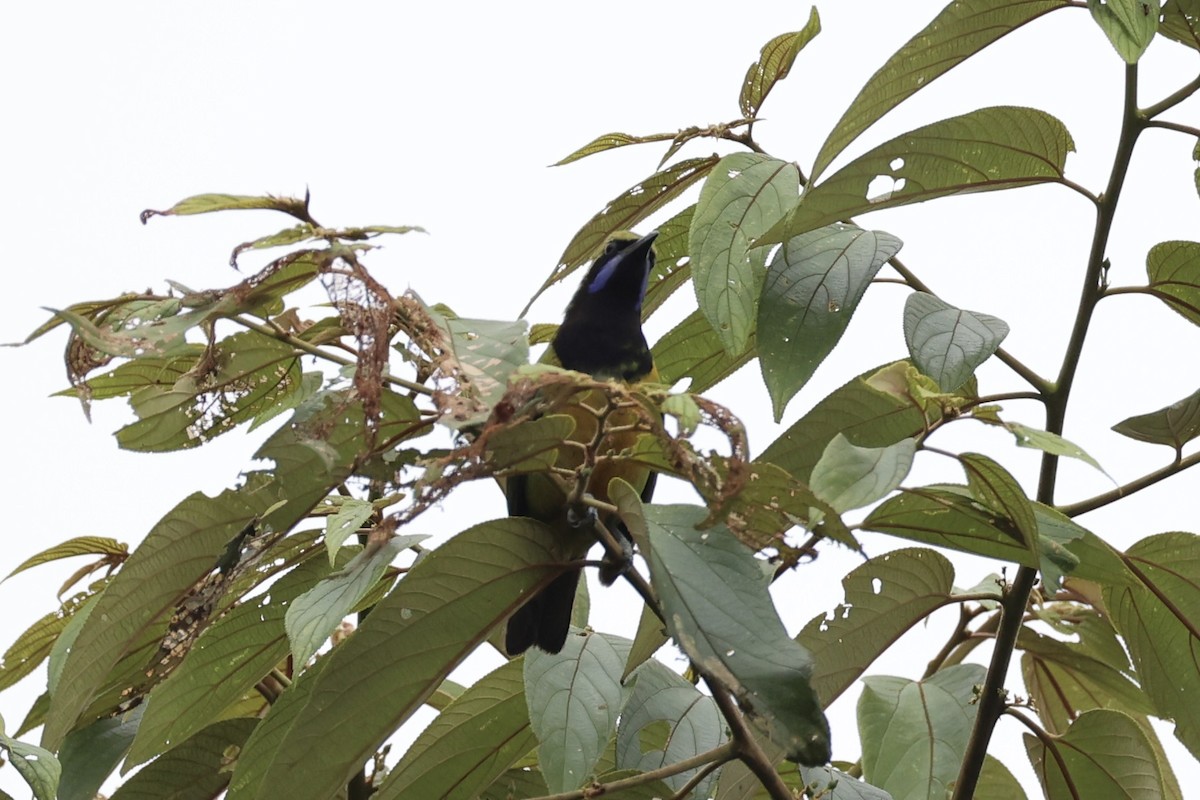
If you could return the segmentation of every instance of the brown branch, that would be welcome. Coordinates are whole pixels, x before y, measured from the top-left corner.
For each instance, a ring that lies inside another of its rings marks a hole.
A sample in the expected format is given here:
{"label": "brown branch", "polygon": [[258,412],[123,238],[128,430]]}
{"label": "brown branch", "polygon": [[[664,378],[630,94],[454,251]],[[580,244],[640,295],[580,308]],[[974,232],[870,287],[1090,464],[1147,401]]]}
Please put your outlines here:
{"label": "brown branch", "polygon": [[676,763],[632,776],[607,783],[595,783],[579,789],[538,797],[531,800],[582,800],[615,793],[669,777],[712,763],[718,766],[736,757],[738,747],[731,741],[721,746]]}
{"label": "brown branch", "polygon": [[772,800],[794,800],[794,796],[758,743],[729,690],[718,680],[702,672],[702,676],[721,712],[730,726],[733,736],[732,744],[736,747],[737,756],[758,779]]}

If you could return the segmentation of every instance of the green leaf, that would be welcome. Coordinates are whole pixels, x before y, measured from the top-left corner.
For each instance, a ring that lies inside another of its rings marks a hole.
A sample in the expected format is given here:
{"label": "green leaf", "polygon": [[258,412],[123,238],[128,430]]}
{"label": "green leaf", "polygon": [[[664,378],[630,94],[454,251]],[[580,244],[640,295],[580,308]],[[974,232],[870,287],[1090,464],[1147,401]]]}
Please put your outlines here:
{"label": "green leaf", "polygon": [[861,675],[872,662],[905,632],[937,609],[952,602],[954,567],[944,556],[933,550],[908,548],[878,556],[855,568],[841,580],[846,600],[828,613],[820,614],[808,622],[796,638],[812,654],[815,665],[811,681],[824,707],[828,707]]}
{"label": "green leaf", "polygon": [[166,216],[189,215],[231,210],[263,209],[274,210],[294,215],[307,215],[307,201],[288,197],[231,195],[227,194],[201,194],[185,198],[166,210],[157,210],[147,209],[141,213],[141,219],[144,224],[153,216]]}
{"label": "green leaf", "polygon": [[35,670],[50,654],[56,642],[83,603],[73,600],[65,603],[63,607],[42,617],[21,634],[6,651],[0,663],[0,690],[7,689]]}
{"label": "green leaf", "polygon": [[924,681],[914,681],[897,677],[867,677],[858,705],[858,722],[862,745],[863,776],[868,782],[889,792],[897,800],[915,800],[950,795],[950,786],[956,779],[977,710],[975,688],[984,682],[987,670],[978,664],[960,664],[943,669]]}
{"label": "green leaf", "polygon": [[1078,797],[1127,798],[1141,800],[1155,800],[1163,797],[1157,771],[1157,761],[1152,747],[1135,721],[1121,712],[1108,710],[1093,710],[1080,715],[1064,736],[1039,738],[1027,733],[1023,736],[1028,755],[1048,800]]}
{"label": "green leaf", "polygon": [[1099,463],[1080,447],[1056,434],[1014,422],[1000,422],[1001,426],[1013,434],[1018,446],[1035,449],[1054,455],[1074,458],[1085,462],[1107,475]]}
{"label": "green leaf", "polygon": [[112,538],[93,536],[81,536],[72,538],[51,547],[27,559],[9,573],[6,579],[35,566],[56,560],[83,555],[102,555],[125,556],[128,552],[128,546]]}
{"label": "green leaf", "polygon": [[1200,389],[1191,395],[1168,406],[1150,413],[1130,417],[1113,426],[1113,430],[1128,437],[1144,442],[1162,444],[1173,447],[1177,453],[1181,452],[1184,445],[1200,436]]}
{"label": "green leaf", "polygon": [[1200,536],[1186,533],[1164,533],[1141,540],[1127,550],[1126,563],[1137,578],[1137,583],[1104,587],[1104,603],[1110,613],[1114,625],[1123,637],[1133,661],[1141,687],[1154,703],[1158,717],[1176,722],[1175,735],[1195,757],[1200,757],[1200,704],[1191,702],[1190,698],[1200,696],[1200,670],[1194,654],[1200,645],[1200,632],[1195,621],[1200,620]]}
{"label": "green leaf", "polygon": [[694,527],[708,516],[705,507],[658,505],[645,507],[652,549],[647,557],[653,583],[663,607],[671,635],[701,670],[724,683],[739,700],[743,708],[753,709],[752,722],[784,749],[788,759],[813,766],[829,761],[829,728],[810,683],[813,662],[806,649],[788,637],[768,594],[765,575],[749,550],[720,525],[701,531]]}
{"label": "green leaf", "polygon": [[32,791],[35,800],[55,800],[61,772],[59,761],[52,752],[34,745],[19,741],[4,734],[0,726],[0,753],[6,754],[10,763],[18,772]]}
{"label": "green leaf", "polygon": [[564,279],[598,254],[610,236],[617,232],[630,229],[680,194],[688,187],[705,176],[720,160],[715,156],[685,160],[660,171],[626,190],[612,200],[577,232],[560,257],[559,264],[531,299],[521,316],[545,290]]}
{"label": "green leaf", "polygon": [[735,153],[721,159],[705,182],[693,217],[689,238],[693,283],[700,309],[716,331],[727,352],[734,355],[746,347],[751,333],[765,252],[751,253],[752,243],[778,221],[796,202],[799,192],[799,171],[795,164],[754,153]]}
{"label": "green leaf", "polygon": [[976,789],[972,800],[1027,800],[1027,796],[1022,786],[1004,764],[991,755],[987,755],[984,762]]}
{"label": "green leaf", "polygon": [[526,322],[459,318],[443,307],[427,310],[443,332],[441,370],[455,373],[460,383],[465,382],[457,399],[463,412],[441,417],[443,422],[459,426],[481,422],[490,414],[491,407],[504,395],[509,377],[518,368],[529,363],[529,348]]}
{"label": "green leaf", "polygon": [[1039,538],[1038,523],[1030,501],[1015,478],[997,462],[986,456],[974,453],[966,453],[958,457],[966,473],[969,491],[976,500],[1010,521],[1028,548],[1031,556],[1037,559],[1039,552]]}
{"label": "green leaf", "polygon": [[952,392],[960,388],[979,366],[992,356],[1009,332],[1008,324],[997,318],[986,314],[958,309],[927,293],[914,291],[906,300],[904,315],[904,330],[906,343],[914,364],[925,374],[933,378],[944,391]]}
{"label": "green leaf", "polygon": [[367,548],[360,552],[342,569],[330,575],[290,603],[285,614],[284,620],[294,664],[305,665],[342,621],[375,586],[389,565],[401,551],[428,537],[423,535],[408,535],[393,537],[375,549]]}
{"label": "green leaf", "polygon": [[647,606],[643,604],[638,626],[630,651],[629,657],[622,672],[621,678],[622,682],[627,678],[639,667],[646,662],[670,640],[664,622]]}
{"label": "green leaf", "polygon": [[243,252],[256,249],[263,249],[294,244],[313,238],[316,232],[313,226],[307,222],[302,224],[276,232],[241,244],[234,248],[231,261],[236,267],[237,257]]}
{"label": "green leaf", "polygon": [[541,773],[552,793],[573,790],[589,782],[598,761],[615,730],[623,699],[620,677],[631,643],[618,637],[574,629],[559,654],[550,654],[534,649],[525,655],[524,681],[530,721],[538,742],[538,757]]}
{"label": "green leaf", "polygon": [[872,370],[850,381],[823,399],[767,448],[758,459],[778,465],[801,481],[810,481],[813,469],[834,437],[841,434],[854,446],[874,448],[887,447],[923,432],[927,426],[926,413],[909,399],[878,389],[868,381],[872,376],[907,362],[897,362],[892,365]]}
{"label": "green leaf", "polygon": [[358,531],[375,512],[372,502],[355,498],[344,498],[333,515],[327,518],[324,538],[329,557],[330,565],[334,563],[338,551],[347,538]]}
{"label": "green leaf", "polygon": [[1062,180],[1067,153],[1074,150],[1074,143],[1063,123],[1045,112],[1023,107],[990,107],[934,123],[899,136],[867,152],[821,182],[809,185],[797,206],[757,241],[759,245],[782,241],[827,224],[870,211],[910,204],[958,193],[990,191]]}
{"label": "green leaf", "polygon": [[1152,40],[1157,30],[1161,11],[1159,0],[1088,0],[1088,6],[1092,16],[1118,53],[1127,64],[1136,64]]}
{"label": "green leaf", "polygon": [[101,719],[68,735],[59,751],[59,758],[62,768],[58,791],[58,800],[94,800],[105,781],[128,751],[135,735],[145,707],[143,703],[126,713]]}
{"label": "green leaf", "polygon": [[855,226],[835,223],[790,239],[776,253],[769,267],[758,309],[758,346],[763,376],[771,396],[777,423],[788,401],[802,388],[840,339],[865,291],[878,271],[903,246],[899,239],[883,231],[865,231]]}
{"label": "green leaf", "polygon": [[198,368],[183,376],[170,387],[148,386],[131,393],[130,402],[139,420],[117,431],[117,442],[125,449],[143,452],[159,452],[196,447],[256,416],[285,398],[300,387],[301,371],[299,358],[291,346],[253,331],[245,331],[222,340],[208,368]]}
{"label": "green leaf", "polygon": [[271,585],[270,591],[234,608],[202,633],[181,663],[152,691],[144,704],[145,711],[127,760],[129,766],[144,762],[180,744],[220,718],[223,712],[287,657],[288,649],[283,622],[285,612],[300,594],[320,580],[330,570],[322,558],[308,560]]}
{"label": "green leaf", "polygon": [[[713,699],[699,692],[695,686],[657,661],[649,661],[637,674],[633,692],[621,713],[616,742],[616,761],[618,768],[646,772],[694,757],[719,746],[725,741],[723,720]],[[698,772],[697,768],[665,778],[664,783],[677,792]],[[694,797],[707,797],[716,775],[711,775],[694,787]]]}
{"label": "green leaf", "polygon": [[830,133],[817,155],[812,175],[814,181],[823,173],[833,159],[864,131],[893,108],[963,61],[1019,27],[1048,12],[1071,5],[1070,0],[953,0],[928,25],[905,44],[869,79]]}
{"label": "green leaf", "polygon": [[688,250],[688,236],[696,207],[694,203],[659,225],[654,247],[656,255],[656,262],[649,275],[642,306],[642,320],[644,321],[670,297],[672,293],[691,277],[691,268]]}
{"label": "green leaf", "polygon": [[784,544],[783,534],[800,524],[813,531],[820,522],[819,530],[823,536],[855,550],[862,549],[835,510],[811,490],[777,465],[756,461],[742,466],[744,482],[732,497],[708,497],[708,503],[715,508],[718,501],[725,523],[737,539],[755,551],[767,548],[778,548]]}
{"label": "green leaf", "polygon": [[884,791],[831,766],[809,767],[800,766],[799,770],[805,786],[810,787],[820,800],[893,800],[892,796]]}
{"label": "green leaf", "polygon": [[111,796],[111,800],[208,800],[219,795],[230,779],[230,767],[238,758],[243,745],[259,722],[257,718],[236,718],[222,721],[208,727],[145,767],[127,781]]}
{"label": "green leaf", "polygon": [[594,154],[634,144],[662,141],[670,141],[677,135],[673,133],[654,134],[645,136],[634,136],[620,132],[614,132],[601,135],[550,166],[560,166],[568,164]]}
{"label": "green leaf", "polygon": [[528,768],[515,768],[506,771],[489,787],[480,796],[480,800],[515,800],[515,798],[530,798],[543,796],[550,793],[542,776],[536,769]]}
{"label": "green leaf", "polygon": [[532,594],[547,585],[564,570],[553,534],[542,524],[526,518],[507,518],[479,524],[455,536],[419,561],[391,593],[382,600],[353,635],[317,664],[328,664],[315,675],[303,674],[290,691],[302,688],[301,696],[281,710],[277,703],[263,723],[270,723],[277,710],[284,719],[270,726],[267,733],[248,743],[242,761],[269,760],[266,767],[248,767],[231,789],[231,800],[252,796],[265,800],[332,795],[370,757],[371,753],[435,691],[447,674]]}
{"label": "green leaf", "polygon": [[765,98],[777,82],[787,77],[798,54],[821,30],[820,21],[817,9],[813,6],[806,24],[802,30],[776,36],[763,46],[759,59],[748,68],[739,97],[739,107],[745,117],[756,117]]}
{"label": "green leaf", "polygon": [[840,513],[869,505],[886,496],[899,486],[910,471],[916,450],[915,439],[906,439],[884,448],[863,448],[853,445],[839,432],[828,444],[820,461],[814,466],[810,480],[810,489]]}
{"label": "green leaf", "polygon": [[731,375],[752,359],[756,352],[755,334],[751,332],[742,351],[732,356],[727,352],[719,336],[702,312],[698,310],[693,312],[661,338],[652,349],[653,360],[663,383],[671,385],[684,378],[691,378],[687,391],[700,395]]}
{"label": "green leaf", "polygon": [[503,776],[506,770],[536,745],[526,705],[522,658],[506,663],[482,678],[451,703],[410,746],[373,796],[378,800],[396,800],[413,797],[447,800],[471,800]]}
{"label": "green leaf", "polygon": [[1164,8],[1158,31],[1162,35],[1195,50],[1200,50],[1200,0],[1171,0]]}
{"label": "green leaf", "polygon": [[1147,274],[1151,293],[1163,300],[1168,306],[1196,325],[1200,325],[1200,243],[1188,241],[1166,241],[1153,246],[1147,256]]}

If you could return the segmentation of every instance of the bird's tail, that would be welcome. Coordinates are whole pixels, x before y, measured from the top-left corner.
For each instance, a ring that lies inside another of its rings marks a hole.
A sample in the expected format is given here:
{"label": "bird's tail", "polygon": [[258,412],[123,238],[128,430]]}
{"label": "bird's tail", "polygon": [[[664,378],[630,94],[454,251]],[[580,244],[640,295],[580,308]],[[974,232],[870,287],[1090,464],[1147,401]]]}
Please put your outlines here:
{"label": "bird's tail", "polygon": [[571,569],[559,576],[514,613],[508,622],[505,646],[509,654],[515,656],[534,646],[548,653],[559,653],[564,645],[569,631],[572,610],[581,570]]}

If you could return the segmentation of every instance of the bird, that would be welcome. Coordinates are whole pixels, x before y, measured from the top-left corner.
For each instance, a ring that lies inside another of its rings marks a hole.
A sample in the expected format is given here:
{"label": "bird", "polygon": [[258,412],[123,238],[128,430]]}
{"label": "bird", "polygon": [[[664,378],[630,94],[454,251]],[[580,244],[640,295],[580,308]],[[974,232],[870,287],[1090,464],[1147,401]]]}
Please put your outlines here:
{"label": "bird", "polygon": [[[562,368],[590,374],[595,379],[631,383],[659,381],[641,325],[641,312],[650,273],[655,263],[655,231],[641,237],[629,232],[618,232],[609,237],[600,255],[593,262],[565,310],[563,321],[550,345]],[[508,654],[515,656],[534,646],[548,653],[560,653],[568,636],[573,605],[581,570],[577,567],[564,572],[515,611],[508,622],[505,644]],[[595,539],[590,523],[572,517],[563,487],[544,472],[512,476],[504,483],[509,515],[535,518],[550,526],[574,561],[583,558]],[[588,478],[587,492],[605,503],[609,481],[617,476],[627,480],[647,503],[653,494],[656,474],[643,466],[627,461],[602,461]],[[577,406],[561,409],[575,418],[576,424],[571,440],[591,442],[599,424],[596,416]],[[632,446],[637,437],[636,431],[608,434],[600,444],[603,452],[618,452]],[[579,447],[561,447],[555,465],[572,469],[582,463]],[[608,585],[619,575],[620,569],[602,568],[601,579]],[[618,519],[606,519],[605,523],[629,540],[629,535]],[[603,409],[605,400],[601,391],[591,393],[590,405]]]}

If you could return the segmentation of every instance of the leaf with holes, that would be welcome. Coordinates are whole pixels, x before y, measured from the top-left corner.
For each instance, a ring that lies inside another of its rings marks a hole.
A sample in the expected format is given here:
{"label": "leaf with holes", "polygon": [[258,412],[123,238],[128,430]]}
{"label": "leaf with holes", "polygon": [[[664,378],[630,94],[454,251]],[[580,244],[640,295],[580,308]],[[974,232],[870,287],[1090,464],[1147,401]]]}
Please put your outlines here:
{"label": "leaf with holes", "polygon": [[786,404],[805,384],[839,341],[865,291],[878,271],[903,246],[899,239],[883,231],[866,231],[855,226],[835,223],[789,239],[776,253],[769,266],[758,308],[757,337],[762,373],[771,396],[776,422],[780,419]]}
{"label": "leaf with holes", "polygon": [[923,373],[933,378],[942,390],[952,392],[960,388],[973,374],[976,368],[993,355],[1009,332],[1009,327],[1004,321],[990,315],[958,309],[927,293],[915,292],[907,298],[904,313],[904,328],[905,338],[912,360]]}
{"label": "leaf with holes", "polygon": [[989,107],[937,122],[901,135],[869,151],[817,184],[810,184],[798,205],[758,240],[758,244],[780,242],[827,224],[866,212],[915,203],[953,194],[1006,189],[1062,181],[1067,154],[1074,150],[1074,142],[1062,122],[1044,111],[1020,107]]}
{"label": "leaf with holes", "polygon": [[821,30],[819,14],[814,6],[810,11],[809,19],[801,30],[776,36],[762,47],[759,59],[750,66],[744,79],[739,99],[739,107],[745,117],[756,117],[764,100],[775,84],[788,76],[798,54]]}
{"label": "leaf with holes", "polygon": [[20,741],[5,734],[0,719],[0,753],[6,754],[8,762],[14,767],[32,791],[35,800],[55,800],[61,771],[60,763],[52,752],[40,747]]}
{"label": "leaf with holes", "polygon": [[1147,271],[1150,291],[1165,302],[1171,308],[1195,324],[1200,325],[1200,243],[1188,241],[1166,241],[1153,246],[1147,256]]}
{"label": "leaf with holes", "polygon": [[1094,20],[1105,34],[1118,53],[1127,64],[1136,64],[1153,39],[1157,30],[1161,11],[1159,0],[1088,0],[1088,7]]}
{"label": "leaf with holes", "polygon": [[734,354],[745,348],[752,331],[765,251],[752,252],[753,242],[779,220],[796,203],[799,192],[799,171],[795,164],[754,153],[735,153],[724,158],[716,165],[702,188],[689,235],[689,249],[692,265],[693,282],[700,309],[713,327],[727,352]]}
{"label": "leaf with holes", "polygon": [[1197,392],[1164,408],[1145,414],[1130,417],[1113,426],[1113,430],[1131,438],[1150,443],[1164,444],[1173,447],[1179,454],[1182,450],[1183,446],[1200,435],[1200,389]]}
{"label": "leaf with holes", "polygon": [[1200,0],[1172,0],[1163,9],[1163,15],[1159,25],[1158,32],[1168,38],[1195,50],[1200,50]]}

